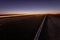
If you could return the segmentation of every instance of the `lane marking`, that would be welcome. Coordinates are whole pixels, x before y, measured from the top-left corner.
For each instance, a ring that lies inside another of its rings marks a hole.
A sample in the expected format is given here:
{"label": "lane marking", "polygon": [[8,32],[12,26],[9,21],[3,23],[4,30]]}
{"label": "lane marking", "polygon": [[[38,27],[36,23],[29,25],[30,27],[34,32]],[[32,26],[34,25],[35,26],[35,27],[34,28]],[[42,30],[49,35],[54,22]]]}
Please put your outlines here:
{"label": "lane marking", "polygon": [[34,40],[38,40],[39,36],[40,36],[41,31],[46,18],[46,16],[45,16],[37,32],[35,36]]}

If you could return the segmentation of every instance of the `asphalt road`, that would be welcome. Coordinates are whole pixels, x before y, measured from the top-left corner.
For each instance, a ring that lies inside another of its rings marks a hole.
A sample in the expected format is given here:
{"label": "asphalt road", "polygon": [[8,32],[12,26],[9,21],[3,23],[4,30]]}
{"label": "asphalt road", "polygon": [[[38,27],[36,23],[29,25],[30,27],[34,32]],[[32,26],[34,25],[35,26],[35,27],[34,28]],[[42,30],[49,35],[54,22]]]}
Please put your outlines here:
{"label": "asphalt road", "polygon": [[49,40],[60,40],[60,15],[48,15],[47,21],[48,31],[49,36]]}
{"label": "asphalt road", "polygon": [[43,26],[42,30],[40,34],[39,40],[60,40],[60,15],[58,14],[54,15],[47,15],[47,17]]}
{"label": "asphalt road", "polygon": [[10,17],[0,18],[0,40],[12,40],[10,39],[17,40],[34,40],[34,38],[40,25],[41,25],[41,23],[45,15],[29,15],[25,16],[20,16]]}
{"label": "asphalt road", "polygon": [[[0,18],[0,40],[12,40],[10,39],[17,40],[34,40],[36,34],[38,29],[39,29],[40,26],[45,16],[46,15],[26,15],[24,16],[20,16],[10,17]],[[47,15],[47,16],[43,25],[43,27],[39,36],[38,40],[60,40],[60,15]]]}

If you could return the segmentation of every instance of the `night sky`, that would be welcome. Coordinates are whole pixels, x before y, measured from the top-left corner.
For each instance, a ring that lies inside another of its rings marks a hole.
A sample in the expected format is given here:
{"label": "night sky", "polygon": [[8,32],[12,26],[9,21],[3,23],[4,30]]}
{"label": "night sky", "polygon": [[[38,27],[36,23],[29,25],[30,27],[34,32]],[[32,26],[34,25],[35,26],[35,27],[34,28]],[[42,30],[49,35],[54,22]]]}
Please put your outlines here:
{"label": "night sky", "polygon": [[58,0],[0,0],[0,11],[60,11],[60,1]]}

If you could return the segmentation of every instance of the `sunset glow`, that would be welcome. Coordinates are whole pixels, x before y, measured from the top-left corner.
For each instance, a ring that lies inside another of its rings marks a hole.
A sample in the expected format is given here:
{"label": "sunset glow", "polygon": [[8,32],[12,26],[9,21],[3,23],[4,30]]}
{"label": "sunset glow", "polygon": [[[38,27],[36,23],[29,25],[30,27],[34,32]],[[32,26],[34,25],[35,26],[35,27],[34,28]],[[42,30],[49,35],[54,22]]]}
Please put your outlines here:
{"label": "sunset glow", "polygon": [[60,14],[60,12],[0,12],[0,14],[18,14],[21,15],[19,14],[26,15],[37,14]]}
{"label": "sunset glow", "polygon": [[15,0],[17,1],[0,1],[0,14],[20,14],[25,15],[38,14],[60,14],[60,1],[50,1],[46,0],[48,1],[42,0],[44,1],[40,0],[42,1],[34,0],[24,1],[26,0],[21,1]]}

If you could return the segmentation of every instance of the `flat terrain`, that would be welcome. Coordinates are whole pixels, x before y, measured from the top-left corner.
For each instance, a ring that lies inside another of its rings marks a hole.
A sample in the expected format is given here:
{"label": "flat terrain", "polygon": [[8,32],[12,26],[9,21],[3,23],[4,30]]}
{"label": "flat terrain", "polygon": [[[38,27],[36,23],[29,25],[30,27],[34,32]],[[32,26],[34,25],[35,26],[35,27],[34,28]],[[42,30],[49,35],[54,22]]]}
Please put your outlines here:
{"label": "flat terrain", "polygon": [[46,21],[45,22],[43,26],[43,28],[40,35],[39,40],[60,40],[60,14],[55,14],[57,15],[47,15]]}
{"label": "flat terrain", "polygon": [[48,28],[49,40],[60,40],[60,15],[59,14],[57,15],[48,15],[47,18],[47,23],[46,21]]}
{"label": "flat terrain", "polygon": [[35,35],[36,35],[37,30],[41,24],[42,21],[45,15],[26,15],[24,16],[20,16],[8,17],[0,18],[0,35],[1,33],[0,37],[1,36],[0,40],[2,39],[3,40],[12,40],[10,39],[17,40],[33,40]]}
{"label": "flat terrain", "polygon": [[[4,17],[0,18],[0,40],[12,40],[10,39],[17,40],[34,40],[35,34],[36,36],[37,31],[40,26],[42,22],[44,17],[46,16],[44,15],[27,15],[23,16],[19,16],[9,17]],[[39,40],[60,40],[60,15],[47,15],[46,19],[43,26],[42,30],[39,37]]]}

